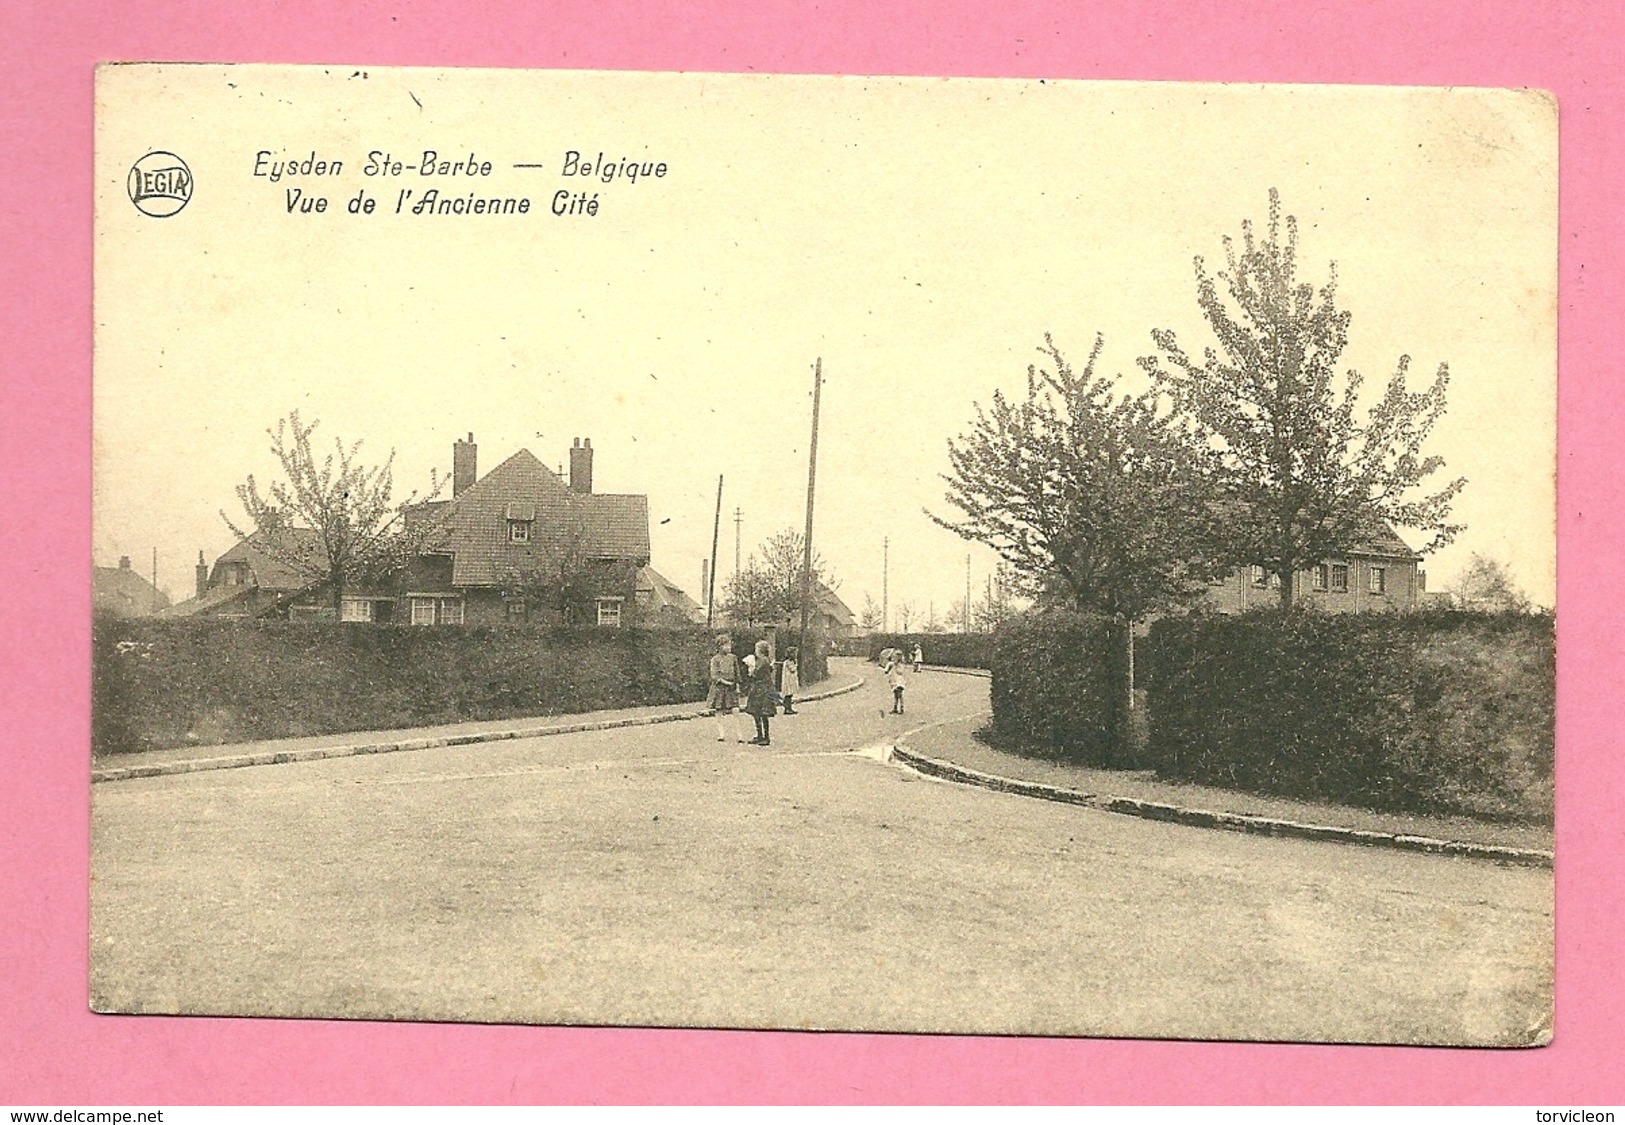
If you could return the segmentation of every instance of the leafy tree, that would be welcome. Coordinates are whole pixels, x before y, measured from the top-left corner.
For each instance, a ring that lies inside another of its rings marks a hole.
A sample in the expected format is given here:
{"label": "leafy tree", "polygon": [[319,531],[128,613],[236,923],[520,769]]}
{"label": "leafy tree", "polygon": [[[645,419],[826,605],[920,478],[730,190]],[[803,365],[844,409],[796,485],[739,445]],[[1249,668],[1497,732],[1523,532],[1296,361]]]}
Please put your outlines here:
{"label": "leafy tree", "polygon": [[1118,380],[1094,373],[1104,341],[1098,334],[1083,369],[1075,370],[1047,334],[1041,352],[1050,363],[1029,366],[1025,398],[1013,400],[996,391],[988,408],[978,405],[972,429],[949,443],[948,501],[964,515],[958,522],[927,513],[938,525],[993,548],[1010,568],[1008,585],[1083,610],[1130,622],[1195,596],[1219,570],[1209,548],[1214,517],[1206,454],[1172,416],[1160,411],[1152,394],[1118,396]]}
{"label": "leafy tree", "polygon": [[1510,612],[1527,613],[1532,608],[1530,600],[1514,581],[1509,569],[1503,563],[1474,552],[1468,566],[1449,591],[1456,605],[1466,609],[1494,612]]}
{"label": "leafy tree", "polygon": [[1422,448],[1446,409],[1447,365],[1441,363],[1429,389],[1417,394],[1406,390],[1409,356],[1401,356],[1384,392],[1362,421],[1355,418],[1362,378],[1356,370],[1336,370],[1347,340],[1351,314],[1336,307],[1336,263],[1319,289],[1297,275],[1298,226],[1291,215],[1282,223],[1278,192],[1271,190],[1267,226],[1261,237],[1244,221],[1240,248],[1225,238],[1227,269],[1210,276],[1201,256],[1195,259],[1198,304],[1219,345],[1194,360],[1171,330],[1153,330],[1152,337],[1161,354],[1142,358],[1140,364],[1219,457],[1228,526],[1221,551],[1232,566],[1259,565],[1278,577],[1282,607],[1292,605],[1294,573],[1356,548],[1380,521],[1415,529],[1431,536],[1424,552],[1446,544],[1462,529],[1448,521],[1453,500],[1466,483],[1461,477],[1427,493],[1417,489],[1444,464],[1441,457],[1425,455]]}
{"label": "leafy tree", "polygon": [[[803,534],[790,527],[761,542],[745,569],[728,586],[724,606],[734,619],[746,624],[769,623],[787,623],[799,620],[805,559]],[[829,574],[822,558],[815,549],[812,560],[813,589],[815,594],[820,587],[833,589],[838,585]]]}
{"label": "leafy tree", "polygon": [[407,521],[407,510],[437,495],[444,483],[433,477],[428,495],[413,494],[400,503],[393,502],[393,449],[381,465],[367,465],[360,460],[361,441],[348,443],[336,438],[333,451],[319,458],[311,443],[319,421],[304,422],[296,409],[267,432],[284,477],[263,491],[252,474],[235,490],[248,518],[242,527],[222,511],[221,516],[238,541],[253,539],[255,547],[315,584],[326,584],[337,616],[346,590],[355,584],[390,584],[403,573],[425,539],[438,528],[434,519]]}
{"label": "leafy tree", "polygon": [[723,611],[730,621],[739,626],[752,627],[762,623],[777,622],[782,618],[783,602],[779,591],[753,560],[725,584],[721,604]]}

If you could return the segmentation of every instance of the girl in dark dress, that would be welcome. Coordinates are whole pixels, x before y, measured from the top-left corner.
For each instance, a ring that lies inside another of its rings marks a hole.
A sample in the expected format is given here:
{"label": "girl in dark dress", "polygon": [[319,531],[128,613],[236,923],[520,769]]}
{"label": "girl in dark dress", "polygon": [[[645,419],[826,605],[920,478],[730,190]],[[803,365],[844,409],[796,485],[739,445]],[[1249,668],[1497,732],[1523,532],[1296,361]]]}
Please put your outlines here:
{"label": "girl in dark dress", "polygon": [[776,710],[773,699],[774,687],[774,667],[768,644],[765,640],[756,642],[754,666],[746,681],[747,686],[744,710],[754,717],[757,734],[748,744],[765,746],[770,744],[769,720]]}

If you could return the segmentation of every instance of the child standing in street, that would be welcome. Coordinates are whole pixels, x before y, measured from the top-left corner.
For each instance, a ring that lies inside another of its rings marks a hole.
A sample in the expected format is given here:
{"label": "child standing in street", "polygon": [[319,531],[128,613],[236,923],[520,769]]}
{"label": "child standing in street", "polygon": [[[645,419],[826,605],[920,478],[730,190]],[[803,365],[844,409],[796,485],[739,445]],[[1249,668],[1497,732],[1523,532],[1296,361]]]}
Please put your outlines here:
{"label": "child standing in street", "polygon": [[780,691],[785,716],[796,714],[793,705],[794,696],[799,693],[798,657],[797,648],[788,648],[781,669]]}
{"label": "child standing in street", "polygon": [[766,746],[770,744],[770,719],[776,710],[773,697],[774,666],[767,641],[763,640],[756,643],[750,674],[746,679],[747,691],[744,709],[753,716],[756,728],[756,737],[748,742],[752,745]]}
{"label": "child standing in street", "polygon": [[738,687],[741,671],[739,660],[732,654],[730,638],[725,634],[716,637],[717,653],[710,659],[709,670],[710,692],[708,698],[708,705],[716,717],[717,741],[726,741],[726,721],[723,716],[733,714],[739,703]]}
{"label": "child standing in street", "polygon": [[888,681],[892,687],[894,699],[893,714],[904,714],[904,697],[906,685],[905,664],[900,653],[891,663]]}

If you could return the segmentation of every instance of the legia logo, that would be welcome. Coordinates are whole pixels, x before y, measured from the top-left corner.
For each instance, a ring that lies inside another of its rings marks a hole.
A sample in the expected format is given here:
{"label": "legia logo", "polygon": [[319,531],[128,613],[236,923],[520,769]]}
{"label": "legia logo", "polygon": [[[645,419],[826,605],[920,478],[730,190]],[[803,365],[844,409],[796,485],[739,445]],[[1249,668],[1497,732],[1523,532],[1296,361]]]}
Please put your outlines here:
{"label": "legia logo", "polygon": [[190,169],[178,155],[158,149],[143,156],[131,167],[127,185],[129,197],[136,208],[148,216],[160,218],[170,217],[184,208],[192,195],[194,181]]}

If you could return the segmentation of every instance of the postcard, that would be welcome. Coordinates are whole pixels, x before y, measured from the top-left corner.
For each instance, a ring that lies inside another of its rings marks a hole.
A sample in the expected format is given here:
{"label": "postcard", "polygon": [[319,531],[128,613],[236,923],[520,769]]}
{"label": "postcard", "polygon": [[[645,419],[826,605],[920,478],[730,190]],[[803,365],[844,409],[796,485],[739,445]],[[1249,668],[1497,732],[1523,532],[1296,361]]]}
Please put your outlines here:
{"label": "postcard", "polygon": [[97,1012],[540,1024],[1540,1047],[1552,1029],[1557,109],[1540,90],[119,63],[97,71],[96,105],[91,1005]]}

